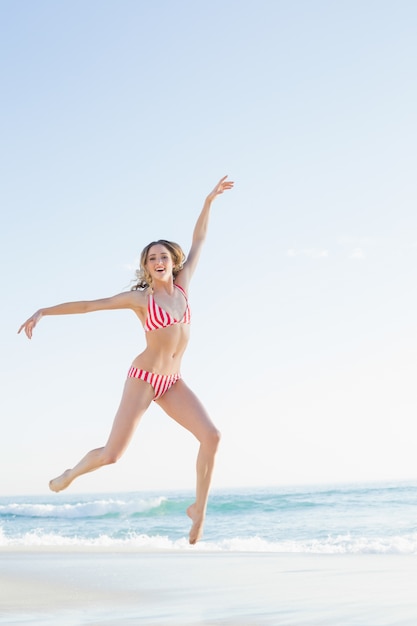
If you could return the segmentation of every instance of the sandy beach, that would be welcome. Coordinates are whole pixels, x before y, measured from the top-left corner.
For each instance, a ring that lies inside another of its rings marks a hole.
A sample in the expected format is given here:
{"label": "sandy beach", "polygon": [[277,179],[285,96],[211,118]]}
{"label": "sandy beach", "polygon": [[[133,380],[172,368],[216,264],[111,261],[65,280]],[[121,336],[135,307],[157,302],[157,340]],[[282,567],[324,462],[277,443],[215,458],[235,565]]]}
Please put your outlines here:
{"label": "sandy beach", "polygon": [[417,558],[413,556],[385,555],[299,555],[202,553],[197,551],[188,553],[91,551],[19,550],[2,550],[0,558],[0,624],[22,624],[79,626],[86,625],[117,626],[121,625],[172,626],[326,626],[414,626],[417,622],[417,603],[415,591],[417,576]]}

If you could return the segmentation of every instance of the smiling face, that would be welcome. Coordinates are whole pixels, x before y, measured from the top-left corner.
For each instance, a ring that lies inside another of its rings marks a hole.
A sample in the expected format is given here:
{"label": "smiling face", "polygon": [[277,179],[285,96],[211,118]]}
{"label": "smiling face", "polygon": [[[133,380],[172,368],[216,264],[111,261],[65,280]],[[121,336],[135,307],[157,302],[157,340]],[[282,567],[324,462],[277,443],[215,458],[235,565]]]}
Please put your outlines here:
{"label": "smiling face", "polygon": [[185,260],[185,256],[183,251],[177,243],[163,239],[149,243],[142,251],[140,257],[139,269],[136,272],[138,281],[133,289],[145,289],[150,286],[154,280],[159,280],[173,276],[174,281],[179,273],[183,268]]}
{"label": "smiling face", "polygon": [[145,264],[145,267],[150,276],[153,281],[158,280],[167,280],[173,276],[173,262],[171,254],[167,247],[162,244],[155,244],[149,248]]}

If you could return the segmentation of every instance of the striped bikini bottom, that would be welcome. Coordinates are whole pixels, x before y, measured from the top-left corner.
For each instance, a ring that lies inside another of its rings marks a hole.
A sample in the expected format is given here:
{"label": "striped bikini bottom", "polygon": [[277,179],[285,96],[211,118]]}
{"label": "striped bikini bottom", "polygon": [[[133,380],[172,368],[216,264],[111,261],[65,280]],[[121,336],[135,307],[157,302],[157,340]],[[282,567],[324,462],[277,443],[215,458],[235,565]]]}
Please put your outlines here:
{"label": "striped bikini bottom", "polygon": [[129,370],[127,376],[131,378],[136,378],[149,383],[153,388],[155,393],[154,397],[154,401],[160,398],[165,393],[181,378],[181,374],[162,375],[149,372],[145,370],[139,369],[132,366]]}

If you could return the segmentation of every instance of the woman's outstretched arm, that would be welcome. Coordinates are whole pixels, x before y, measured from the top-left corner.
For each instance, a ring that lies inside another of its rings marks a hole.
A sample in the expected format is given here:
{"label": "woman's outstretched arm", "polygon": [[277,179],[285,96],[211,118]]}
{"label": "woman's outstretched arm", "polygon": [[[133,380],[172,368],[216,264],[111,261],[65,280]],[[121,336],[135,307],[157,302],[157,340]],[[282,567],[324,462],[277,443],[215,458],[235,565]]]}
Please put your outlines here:
{"label": "woman's outstretched arm", "polygon": [[39,309],[20,326],[18,333],[23,330],[29,339],[31,339],[33,330],[42,317],[49,315],[57,315],[80,314],[101,310],[122,309],[133,309],[140,308],[141,304],[142,296],[141,292],[131,291],[121,293],[112,297],[88,301],[77,301],[64,303],[49,307]]}
{"label": "woman's outstretched arm", "polygon": [[[184,268],[181,272],[182,282],[188,283],[196,268],[207,233],[211,206],[214,199],[225,191],[233,188],[234,182],[226,180],[228,176],[224,176],[216,185],[206,198],[201,212],[198,218],[194,228],[191,248],[186,261]],[[183,286],[186,287],[185,283]]]}

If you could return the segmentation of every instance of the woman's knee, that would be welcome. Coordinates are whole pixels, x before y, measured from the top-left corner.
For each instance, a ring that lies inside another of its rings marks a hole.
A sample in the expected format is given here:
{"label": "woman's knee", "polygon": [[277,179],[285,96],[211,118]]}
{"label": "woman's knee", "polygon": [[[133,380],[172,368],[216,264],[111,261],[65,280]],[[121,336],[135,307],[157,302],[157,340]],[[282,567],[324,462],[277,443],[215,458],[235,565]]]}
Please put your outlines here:
{"label": "woman's knee", "polygon": [[221,434],[219,430],[217,428],[213,427],[205,436],[202,443],[206,443],[204,444],[209,447],[215,452],[217,449],[219,445],[221,438]]}
{"label": "woman's knee", "polygon": [[102,465],[109,465],[114,464],[120,459],[122,455],[121,451],[112,450],[105,447],[104,447],[102,451],[101,458]]}

